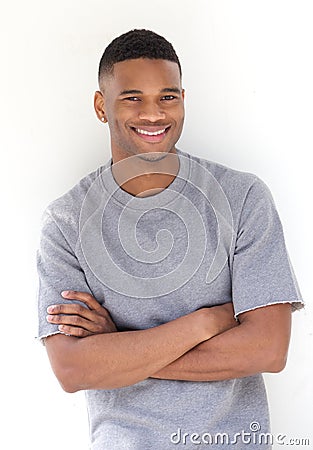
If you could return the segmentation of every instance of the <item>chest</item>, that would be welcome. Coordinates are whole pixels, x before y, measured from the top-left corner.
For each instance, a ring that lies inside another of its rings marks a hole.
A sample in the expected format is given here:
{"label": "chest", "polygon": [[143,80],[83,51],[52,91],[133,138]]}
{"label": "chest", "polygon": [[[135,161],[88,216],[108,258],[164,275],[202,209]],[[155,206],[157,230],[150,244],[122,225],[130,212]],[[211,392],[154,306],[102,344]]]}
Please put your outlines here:
{"label": "chest", "polygon": [[203,307],[207,307],[231,301],[231,274],[228,257],[218,262],[219,266],[214,279],[208,275],[216,262],[216,252],[219,242],[219,229],[214,211],[206,205],[199,204],[194,210],[188,205],[180,205],[175,209],[165,208],[143,212],[124,209],[117,214],[113,209],[108,209],[98,222],[85,230],[86,235],[79,250],[78,255],[88,283],[94,295],[109,311],[114,321],[120,329],[144,329],[164,323]]}

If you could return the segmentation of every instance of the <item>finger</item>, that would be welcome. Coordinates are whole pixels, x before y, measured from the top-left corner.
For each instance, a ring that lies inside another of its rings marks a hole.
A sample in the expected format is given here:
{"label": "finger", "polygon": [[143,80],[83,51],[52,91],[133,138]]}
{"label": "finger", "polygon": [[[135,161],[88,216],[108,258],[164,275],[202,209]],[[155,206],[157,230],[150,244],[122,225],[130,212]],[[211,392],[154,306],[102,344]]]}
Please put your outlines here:
{"label": "finger", "polygon": [[70,299],[75,299],[81,301],[87,305],[90,309],[98,310],[101,306],[97,300],[90,294],[87,292],[69,290],[67,291],[62,291],[61,294],[63,298]]}
{"label": "finger", "polygon": [[81,338],[93,335],[93,333],[88,331],[83,328],[76,327],[65,325],[60,325],[59,327],[59,331],[67,335],[68,335]]}
{"label": "finger", "polygon": [[47,312],[52,315],[66,314],[71,315],[76,315],[80,316],[89,320],[92,320],[94,317],[94,313],[87,307],[85,307],[81,305],[73,303],[69,303],[67,304],[63,304],[51,305],[47,308]]}
{"label": "finger", "polygon": [[99,333],[102,329],[101,325],[97,323],[88,320],[76,315],[48,315],[47,317],[47,321],[54,324],[61,325],[66,325],[83,328],[87,331],[94,333],[98,332]]}

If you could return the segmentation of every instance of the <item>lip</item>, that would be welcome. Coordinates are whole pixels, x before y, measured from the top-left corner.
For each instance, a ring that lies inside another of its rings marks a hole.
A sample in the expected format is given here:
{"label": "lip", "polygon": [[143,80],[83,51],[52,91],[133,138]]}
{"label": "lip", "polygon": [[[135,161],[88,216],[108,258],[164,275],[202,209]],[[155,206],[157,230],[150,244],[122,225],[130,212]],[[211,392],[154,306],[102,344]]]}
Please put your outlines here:
{"label": "lip", "polygon": [[[130,127],[137,137],[146,142],[153,143],[157,143],[162,142],[171,127],[171,125],[166,124],[168,125],[148,126],[140,126],[142,125],[136,126],[138,127],[132,126]],[[157,134],[149,134],[147,133],[159,133]],[[164,130],[164,132],[160,133],[162,130]],[[139,130],[141,131],[136,131]]]}

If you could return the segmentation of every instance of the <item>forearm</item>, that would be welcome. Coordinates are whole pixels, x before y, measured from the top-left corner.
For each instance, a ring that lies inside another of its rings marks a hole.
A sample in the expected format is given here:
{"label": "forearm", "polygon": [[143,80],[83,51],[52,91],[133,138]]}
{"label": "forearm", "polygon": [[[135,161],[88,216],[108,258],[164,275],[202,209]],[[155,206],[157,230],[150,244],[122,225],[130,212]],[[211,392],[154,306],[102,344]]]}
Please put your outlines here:
{"label": "forearm", "polygon": [[66,391],[71,392],[84,389],[108,389],[130,385],[147,378],[180,357],[198,344],[214,335],[203,326],[199,326],[205,321],[198,320],[202,313],[196,312],[157,327],[144,330],[102,334],[91,336],[81,339],[62,335],[52,336],[46,339],[47,350],[53,368],[57,377]]}
{"label": "forearm", "polygon": [[[290,321],[287,317],[290,313],[289,305],[284,305],[284,313],[286,317],[285,324],[282,328],[275,327],[275,320],[272,327],[266,328],[265,324],[258,327],[253,321],[248,320],[237,327],[228,330],[197,346],[152,376],[156,378],[195,381],[214,381],[244,377],[263,372],[277,372],[283,369],[286,361],[290,334]],[[266,313],[271,314],[277,305],[272,305]]]}
{"label": "forearm", "polygon": [[260,372],[264,367],[264,361],[260,360],[252,343],[246,343],[244,337],[245,334],[240,326],[239,326],[200,344],[152,376],[156,378],[193,381],[213,381],[244,377]]}

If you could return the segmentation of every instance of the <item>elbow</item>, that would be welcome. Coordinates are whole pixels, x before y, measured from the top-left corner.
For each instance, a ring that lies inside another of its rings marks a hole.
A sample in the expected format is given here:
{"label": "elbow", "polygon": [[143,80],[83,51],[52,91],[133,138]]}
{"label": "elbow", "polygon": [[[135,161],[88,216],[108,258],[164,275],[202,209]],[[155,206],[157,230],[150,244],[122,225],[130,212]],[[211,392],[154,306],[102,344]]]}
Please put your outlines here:
{"label": "elbow", "polygon": [[76,381],[76,377],[74,372],[72,369],[68,368],[54,368],[54,373],[59,383],[63,390],[67,393],[74,393],[79,391],[82,390],[82,389]]}
{"label": "elbow", "polygon": [[77,388],[70,386],[72,385],[63,384],[65,383],[60,382],[60,384],[64,392],[65,391],[67,393],[74,393],[79,391],[79,389],[75,389]]}
{"label": "elbow", "polygon": [[81,363],[78,352],[76,350],[77,339],[59,334],[47,338],[46,342],[45,342],[52,370],[63,390],[68,393],[74,393],[84,388],[81,386],[82,378],[82,374],[84,374],[84,367]]}
{"label": "elbow", "polygon": [[252,360],[246,360],[246,364],[244,366],[244,373],[278,373],[284,370],[287,362],[287,352],[280,349],[267,348],[267,349],[264,348],[258,352],[254,353]]}
{"label": "elbow", "polygon": [[274,373],[278,373],[284,370],[284,369],[286,365],[287,360],[283,358],[279,359],[278,359],[274,362],[272,364],[270,368],[269,372]]}
{"label": "elbow", "polygon": [[115,389],[129,386],[135,384],[135,382],[117,382],[116,380],[112,380],[102,381],[101,385],[95,384],[92,388],[90,384],[83,385],[75,382],[73,376],[63,376],[61,377],[57,377],[60,384],[63,390],[67,393],[75,393],[82,390],[97,389]]}
{"label": "elbow", "polygon": [[82,376],[83,372],[81,368],[75,367],[63,367],[65,366],[54,369],[55,375],[62,389],[67,393],[75,393],[82,390],[97,389],[113,389],[123,387],[130,385],[135,383],[128,383],[122,382],[126,380],[119,380],[119,378],[115,376],[102,379],[100,384],[99,380],[91,379],[87,376]]}
{"label": "elbow", "polygon": [[68,381],[59,380],[59,382],[63,390],[67,393],[74,393],[80,391],[81,389],[71,383],[67,382]]}
{"label": "elbow", "polygon": [[263,347],[263,356],[264,368],[263,372],[276,373],[283,371],[286,366],[287,362],[288,351],[289,345],[289,339],[283,339],[280,337],[274,338],[269,342],[268,340]]}
{"label": "elbow", "polygon": [[279,352],[274,355],[272,354],[270,358],[269,359],[270,363],[267,371],[271,373],[278,373],[282,371],[283,371],[286,366],[287,360],[287,353],[283,352]]}

